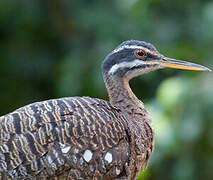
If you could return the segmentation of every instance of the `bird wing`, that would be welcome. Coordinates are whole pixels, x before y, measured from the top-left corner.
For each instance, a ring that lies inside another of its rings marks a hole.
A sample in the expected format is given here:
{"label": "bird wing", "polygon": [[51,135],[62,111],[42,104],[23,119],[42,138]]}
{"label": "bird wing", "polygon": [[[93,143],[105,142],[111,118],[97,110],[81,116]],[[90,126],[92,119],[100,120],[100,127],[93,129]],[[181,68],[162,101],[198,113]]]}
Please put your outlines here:
{"label": "bird wing", "polygon": [[125,119],[119,112],[119,110],[113,107],[106,101],[98,99],[86,97],[75,97],[73,98],[64,98],[34,103],[21,108],[0,118],[0,177],[13,178],[51,177],[56,176],[69,176],[73,179],[78,179],[88,177],[115,177],[119,175],[123,169],[124,164],[127,160],[129,155],[129,143],[127,131],[127,123]]}

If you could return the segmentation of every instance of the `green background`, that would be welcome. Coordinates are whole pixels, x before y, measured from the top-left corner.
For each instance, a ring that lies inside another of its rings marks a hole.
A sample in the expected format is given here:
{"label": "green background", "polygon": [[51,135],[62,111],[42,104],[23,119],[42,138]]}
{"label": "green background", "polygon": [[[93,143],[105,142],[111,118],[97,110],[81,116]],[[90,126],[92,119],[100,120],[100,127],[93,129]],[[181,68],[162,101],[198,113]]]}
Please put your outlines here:
{"label": "green background", "polygon": [[[107,99],[107,93],[102,79],[100,65],[105,56],[124,40],[133,39],[142,40],[153,43],[159,51],[166,56],[186,60],[205,65],[213,70],[213,2],[209,0],[110,0],[103,1],[95,0],[6,0],[0,0],[0,116],[27,104],[37,101],[68,96],[89,96]],[[155,149],[146,172],[140,175],[139,179],[154,180],[158,179],[171,180],[198,180],[202,179],[209,180],[213,178],[213,72],[196,72],[171,69],[163,69],[131,80],[131,86],[138,98],[142,99],[151,115],[155,132]]]}

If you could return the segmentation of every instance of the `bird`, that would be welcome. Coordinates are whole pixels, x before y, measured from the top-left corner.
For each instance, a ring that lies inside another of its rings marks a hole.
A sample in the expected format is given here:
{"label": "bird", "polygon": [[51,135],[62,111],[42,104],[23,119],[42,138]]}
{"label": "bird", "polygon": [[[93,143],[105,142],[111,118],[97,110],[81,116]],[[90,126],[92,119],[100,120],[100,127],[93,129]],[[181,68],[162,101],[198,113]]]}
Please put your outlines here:
{"label": "bird", "polygon": [[209,68],[190,62],[169,58],[159,53],[153,45],[144,41],[132,40],[127,40],[122,43],[106,56],[102,64],[102,74],[108,94],[109,100],[87,97],[67,97],[32,103],[0,117],[0,179],[21,179],[25,180],[44,179],[63,179],[82,180],[80,179],[95,180],[121,179],[132,180],[136,179],[140,173],[146,169],[154,147],[154,135],[151,119],[142,101],[137,98],[130,88],[129,81],[133,78],[158,69],[167,68],[171,68],[201,71],[211,71]]}

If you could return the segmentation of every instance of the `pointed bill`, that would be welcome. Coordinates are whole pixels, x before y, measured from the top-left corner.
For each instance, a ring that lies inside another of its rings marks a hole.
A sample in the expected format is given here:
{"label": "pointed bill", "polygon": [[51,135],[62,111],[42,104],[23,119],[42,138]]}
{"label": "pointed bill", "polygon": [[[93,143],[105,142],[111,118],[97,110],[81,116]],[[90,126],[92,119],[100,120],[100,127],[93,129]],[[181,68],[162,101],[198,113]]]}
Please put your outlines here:
{"label": "pointed bill", "polygon": [[159,63],[164,67],[179,69],[189,70],[200,71],[211,71],[210,69],[204,66],[197,64],[185,61],[178,60],[170,58],[164,57],[162,59],[154,61]]}

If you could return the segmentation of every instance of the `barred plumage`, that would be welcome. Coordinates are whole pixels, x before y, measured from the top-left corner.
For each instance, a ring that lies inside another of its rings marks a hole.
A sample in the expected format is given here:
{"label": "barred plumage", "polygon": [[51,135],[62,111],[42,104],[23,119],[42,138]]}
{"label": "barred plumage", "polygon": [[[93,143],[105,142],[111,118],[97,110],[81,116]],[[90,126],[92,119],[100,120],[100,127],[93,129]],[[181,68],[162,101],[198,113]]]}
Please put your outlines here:
{"label": "barred plumage", "polygon": [[[33,178],[53,176],[59,174],[72,168],[77,168],[82,175],[75,175],[75,171],[66,173],[76,177],[76,179],[82,178],[87,176],[90,177],[95,173],[101,177],[101,172],[116,173],[108,171],[114,163],[120,171],[126,161],[121,162],[115,160],[109,165],[104,159],[104,155],[109,151],[115,159],[120,156],[125,160],[129,156],[128,136],[125,130],[127,129],[127,123],[124,117],[119,112],[119,110],[113,107],[106,101],[98,99],[86,97],[76,97],[74,98],[65,98],[35,103],[21,108],[11,113],[0,118],[1,123],[0,126],[1,131],[0,136],[0,168],[1,176],[13,179],[18,178],[22,179],[27,178]],[[91,160],[83,156],[86,150],[92,154]]]}
{"label": "barred plumage", "polygon": [[76,97],[56,99],[30,104],[4,116],[0,117],[0,179],[21,179],[25,180],[42,179],[92,179],[96,180],[103,179],[136,179],[143,167],[145,168],[153,150],[153,133],[151,121],[143,104],[134,94],[129,86],[129,80],[134,77],[147,72],[168,66],[169,67],[199,70],[210,70],[202,66],[186,62],[176,60],[172,60],[161,55],[151,44],[133,40],[124,42],[108,55],[105,59],[102,65],[103,76],[109,96],[110,101],[87,97]]}

